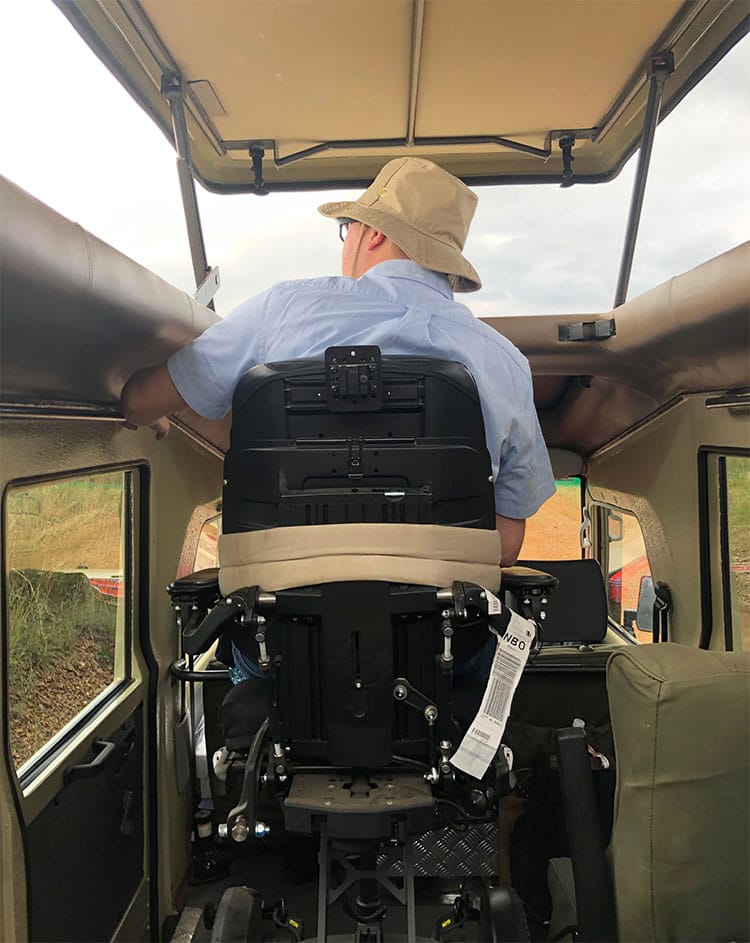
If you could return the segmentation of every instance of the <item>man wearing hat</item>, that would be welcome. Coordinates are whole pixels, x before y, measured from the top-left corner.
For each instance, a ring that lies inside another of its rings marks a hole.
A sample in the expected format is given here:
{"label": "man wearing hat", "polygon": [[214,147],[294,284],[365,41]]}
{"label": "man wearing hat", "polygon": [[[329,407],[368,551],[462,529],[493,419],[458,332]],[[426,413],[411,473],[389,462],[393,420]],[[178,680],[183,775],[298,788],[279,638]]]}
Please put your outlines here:
{"label": "man wearing hat", "polygon": [[554,481],[534,407],[530,371],[525,357],[506,339],[473,316],[468,308],[454,300],[453,293],[480,289],[480,277],[461,253],[478,198],[459,180],[429,160],[400,157],[388,162],[358,201],[323,204],[318,211],[338,221],[343,242],[341,276],[283,282],[246,301],[162,364],[136,372],[123,389],[122,409],[129,426],[152,425],[160,438],[169,426],[162,417],[188,407],[209,420],[227,415],[237,381],[250,367],[264,362],[322,356],[328,346],[349,344],[378,345],[384,354],[405,354],[461,361],[472,373],[479,391],[494,477],[497,524],[501,536],[503,565],[514,564],[524,536],[525,522],[554,491]]}

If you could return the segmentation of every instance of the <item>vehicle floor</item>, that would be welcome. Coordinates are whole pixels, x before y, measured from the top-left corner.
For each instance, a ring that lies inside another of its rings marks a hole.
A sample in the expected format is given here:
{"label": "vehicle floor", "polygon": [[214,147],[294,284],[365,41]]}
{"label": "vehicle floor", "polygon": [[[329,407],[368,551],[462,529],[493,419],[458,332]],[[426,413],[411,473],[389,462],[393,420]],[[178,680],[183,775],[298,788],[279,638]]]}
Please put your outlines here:
{"label": "vehicle floor", "polygon": [[[310,836],[286,833],[280,818],[271,823],[271,832],[266,839],[241,846],[219,846],[229,873],[218,880],[192,885],[188,891],[186,907],[202,909],[203,915],[191,938],[191,943],[210,943],[214,916],[224,890],[234,886],[250,887],[260,895],[267,915],[263,923],[263,942],[317,939],[318,877],[318,855],[317,840]],[[461,893],[461,879],[417,878],[415,884],[417,937],[421,940],[478,941],[480,937],[478,921],[470,919],[437,937],[438,923],[453,915],[453,902]],[[406,940],[406,909],[383,892],[387,911],[382,923],[382,940],[387,941]],[[343,940],[355,940],[356,922],[343,911],[340,900],[328,909],[328,937]],[[288,915],[303,927],[303,934],[298,938],[287,928],[275,926],[270,910],[283,902]],[[530,927],[531,939],[546,939],[539,928]],[[478,905],[479,897],[469,882],[466,888]]]}

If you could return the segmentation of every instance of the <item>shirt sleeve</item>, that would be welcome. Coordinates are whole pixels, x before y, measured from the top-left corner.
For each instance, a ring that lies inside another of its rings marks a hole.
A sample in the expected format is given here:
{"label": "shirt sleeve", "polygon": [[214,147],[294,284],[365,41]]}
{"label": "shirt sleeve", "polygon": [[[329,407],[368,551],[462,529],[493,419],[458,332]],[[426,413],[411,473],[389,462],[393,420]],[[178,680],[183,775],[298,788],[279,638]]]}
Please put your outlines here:
{"label": "shirt sleeve", "polygon": [[548,452],[542,434],[534,406],[530,382],[523,407],[516,413],[511,421],[507,436],[501,447],[499,468],[494,487],[495,495],[496,513],[509,518],[526,519],[532,516],[555,491],[555,483]]}
{"label": "shirt sleeve", "polygon": [[214,324],[192,342],[172,355],[167,361],[167,369],[178,391],[188,405],[197,413],[207,419],[221,418],[229,411],[235,387],[241,376],[252,366],[264,362],[266,345],[265,331],[273,315],[274,301],[273,288],[238,305],[225,319]]}

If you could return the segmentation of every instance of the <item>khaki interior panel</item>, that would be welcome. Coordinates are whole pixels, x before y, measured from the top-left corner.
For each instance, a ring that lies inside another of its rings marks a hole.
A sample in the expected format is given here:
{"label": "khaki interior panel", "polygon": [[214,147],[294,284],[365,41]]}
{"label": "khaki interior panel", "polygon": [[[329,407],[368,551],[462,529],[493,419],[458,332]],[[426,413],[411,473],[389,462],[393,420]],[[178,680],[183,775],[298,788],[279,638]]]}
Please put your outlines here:
{"label": "khaki interior panel", "polygon": [[172,121],[161,87],[163,74],[176,75],[183,83],[194,170],[207,187],[222,191],[253,191],[255,183],[249,144],[264,148],[262,175],[269,190],[356,184],[371,179],[389,158],[407,154],[428,156],[473,184],[494,179],[560,181],[563,168],[558,139],[561,133],[575,133],[574,170],[577,179],[591,182],[612,178],[640,142],[649,87],[652,55],[668,51],[674,55],[675,71],[665,82],[662,117],[683,97],[701,71],[709,69],[747,30],[747,5],[740,0],[575,0],[501,0],[286,0],[279,2],[148,0],[114,3],[104,0],[55,0],[63,13],[172,141]]}

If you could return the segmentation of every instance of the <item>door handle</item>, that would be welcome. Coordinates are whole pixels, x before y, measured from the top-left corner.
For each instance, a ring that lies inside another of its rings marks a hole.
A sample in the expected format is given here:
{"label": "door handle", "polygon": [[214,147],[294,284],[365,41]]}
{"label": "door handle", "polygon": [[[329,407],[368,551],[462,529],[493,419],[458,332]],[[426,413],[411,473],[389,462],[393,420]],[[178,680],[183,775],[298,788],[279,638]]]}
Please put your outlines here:
{"label": "door handle", "polygon": [[94,759],[90,763],[77,765],[67,768],[64,772],[64,784],[66,785],[77,779],[92,778],[99,774],[111,758],[116,748],[115,742],[98,739],[93,742]]}

